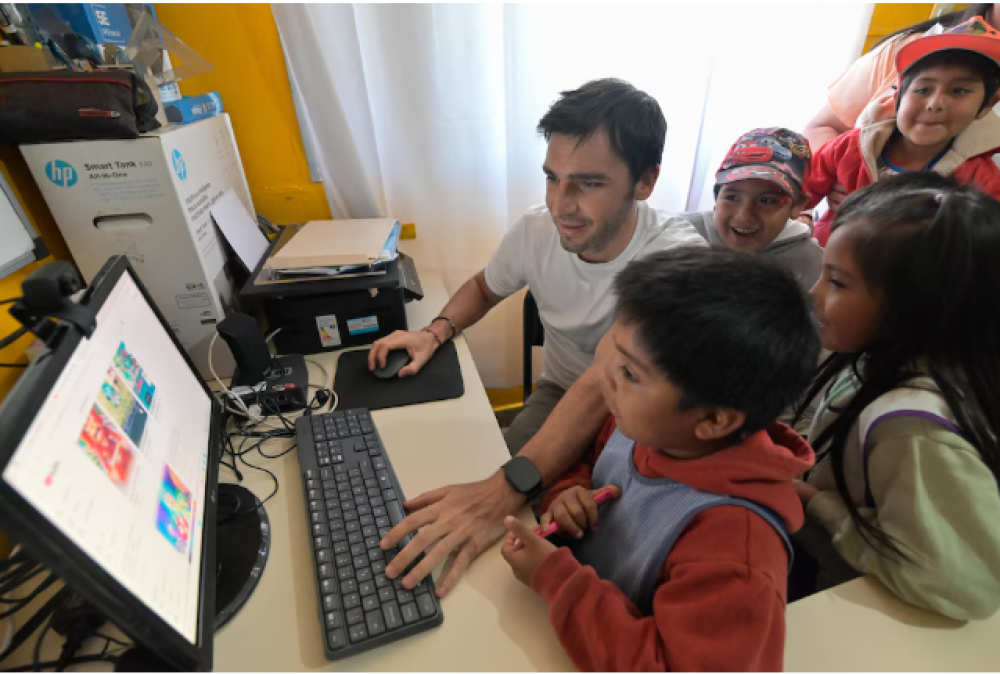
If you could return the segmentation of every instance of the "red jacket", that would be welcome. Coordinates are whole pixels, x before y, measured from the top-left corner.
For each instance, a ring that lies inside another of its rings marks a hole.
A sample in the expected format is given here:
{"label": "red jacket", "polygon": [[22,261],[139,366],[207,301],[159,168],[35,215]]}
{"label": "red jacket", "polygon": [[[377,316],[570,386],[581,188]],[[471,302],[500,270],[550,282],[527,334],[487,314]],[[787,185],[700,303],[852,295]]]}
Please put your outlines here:
{"label": "red jacket", "polygon": [[[872,102],[859,119],[860,126],[829,141],[816,151],[812,159],[811,172],[803,189],[813,197],[807,207],[813,207],[829,194],[834,184],[841,183],[849,194],[874,182],[872,175],[877,175],[877,160],[895,129],[895,99],[892,94]],[[955,138],[953,146],[931,169],[943,175],[950,175],[961,184],[972,184],[984,192],[1000,200],[1000,171],[991,157],[1000,149],[1000,118],[993,114],[988,114],[982,119],[976,121]],[[814,235],[821,246],[825,246],[830,234],[835,214],[828,210],[815,224]]]}
{"label": "red jacket", "polygon": [[[592,568],[578,563],[568,548],[560,548],[535,570],[531,586],[549,606],[549,615],[564,649],[581,670],[606,671],[782,670],[785,630],[784,622],[788,561],[785,545],[768,521],[740,506],[716,506],[698,514],[681,534],[666,560],[654,599],[652,615],[643,615],[613,583],[599,579]],[[632,457],[638,470],[644,477],[669,477],[697,489],[740,497],[768,507],[782,517],[790,533],[801,527],[805,516],[791,481],[814,464],[813,450],[799,435],[781,423],[755,434],[740,444],[696,460],[679,460],[637,443]],[[564,475],[549,491],[543,503],[544,511],[561,491],[575,485],[590,486],[591,471],[617,424],[610,416],[589,456]]]}

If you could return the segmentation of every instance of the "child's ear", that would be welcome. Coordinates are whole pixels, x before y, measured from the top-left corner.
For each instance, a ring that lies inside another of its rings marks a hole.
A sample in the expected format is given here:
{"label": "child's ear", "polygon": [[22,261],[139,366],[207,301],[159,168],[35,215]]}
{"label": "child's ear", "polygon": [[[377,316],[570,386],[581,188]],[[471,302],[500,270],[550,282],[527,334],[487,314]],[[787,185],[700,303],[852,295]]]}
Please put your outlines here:
{"label": "child's ear", "polygon": [[739,430],[745,424],[746,416],[744,412],[722,407],[718,408],[706,408],[701,418],[695,427],[695,435],[702,441],[712,441],[727,437]]}
{"label": "child's ear", "polygon": [[1000,90],[998,90],[989,100],[984,103],[983,108],[976,117],[977,120],[982,119],[988,114],[992,113],[993,109],[1000,101]]}
{"label": "child's ear", "polygon": [[803,193],[797,201],[793,205],[790,214],[790,219],[797,219],[801,212],[809,202],[811,198],[811,195],[807,193]]}

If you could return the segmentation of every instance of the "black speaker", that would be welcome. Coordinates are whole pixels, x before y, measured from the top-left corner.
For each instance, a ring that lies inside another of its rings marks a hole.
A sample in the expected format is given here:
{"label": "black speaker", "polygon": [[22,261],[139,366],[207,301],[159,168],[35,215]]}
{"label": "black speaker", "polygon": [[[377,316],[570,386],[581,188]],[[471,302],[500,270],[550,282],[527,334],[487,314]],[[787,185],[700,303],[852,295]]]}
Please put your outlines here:
{"label": "black speaker", "polygon": [[252,385],[265,380],[267,373],[271,366],[271,356],[263,334],[254,319],[245,314],[233,313],[217,325],[217,331],[227,343],[237,363],[237,369],[233,377],[233,386]]}

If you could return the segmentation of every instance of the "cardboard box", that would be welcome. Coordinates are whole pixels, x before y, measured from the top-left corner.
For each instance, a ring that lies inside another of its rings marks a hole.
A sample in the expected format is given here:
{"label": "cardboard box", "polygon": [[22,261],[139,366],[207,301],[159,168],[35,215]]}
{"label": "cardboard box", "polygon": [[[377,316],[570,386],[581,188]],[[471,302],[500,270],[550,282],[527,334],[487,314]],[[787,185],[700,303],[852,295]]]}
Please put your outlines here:
{"label": "cardboard box", "polygon": [[96,44],[108,43],[125,46],[132,34],[132,27],[125,4],[119,3],[100,4],[92,3],[60,3],[52,5],[58,14],[69,24],[73,31],[77,32]]}
{"label": "cardboard box", "polygon": [[0,47],[0,73],[30,72],[49,71],[50,67],[46,57],[45,49],[39,49],[33,46],[16,45],[17,46]]}
{"label": "cardboard box", "polygon": [[[21,151],[86,281],[90,282],[111,255],[126,254],[164,316],[204,376],[208,378],[207,351],[216,326],[234,306],[235,295],[222,240],[210,217],[210,207],[232,188],[249,213],[255,213],[227,114],[182,126],[168,127],[132,140],[82,141],[21,146]],[[220,377],[232,373],[233,361],[225,342],[217,339],[212,360]]]}

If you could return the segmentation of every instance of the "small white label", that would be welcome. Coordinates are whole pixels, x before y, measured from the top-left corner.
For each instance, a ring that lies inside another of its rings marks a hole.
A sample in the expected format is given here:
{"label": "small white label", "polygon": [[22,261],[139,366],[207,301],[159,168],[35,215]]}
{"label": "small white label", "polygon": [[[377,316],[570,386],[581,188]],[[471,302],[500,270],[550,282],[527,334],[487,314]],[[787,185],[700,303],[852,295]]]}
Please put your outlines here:
{"label": "small white label", "polygon": [[184,294],[179,294],[175,296],[176,303],[180,309],[192,309],[209,306],[211,305],[211,301],[207,292]]}
{"label": "small white label", "polygon": [[329,315],[327,316],[317,316],[316,321],[321,343],[323,347],[335,347],[340,346],[342,342],[338,326],[336,315]]}
{"label": "small white label", "polygon": [[355,335],[379,331],[378,322],[376,315],[348,320],[347,324],[349,335]]}

